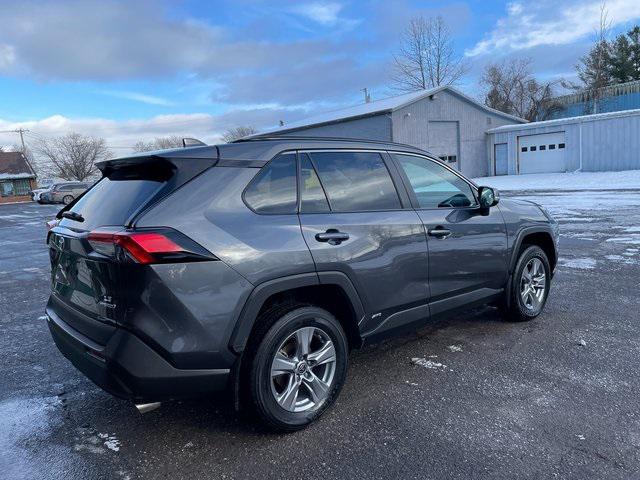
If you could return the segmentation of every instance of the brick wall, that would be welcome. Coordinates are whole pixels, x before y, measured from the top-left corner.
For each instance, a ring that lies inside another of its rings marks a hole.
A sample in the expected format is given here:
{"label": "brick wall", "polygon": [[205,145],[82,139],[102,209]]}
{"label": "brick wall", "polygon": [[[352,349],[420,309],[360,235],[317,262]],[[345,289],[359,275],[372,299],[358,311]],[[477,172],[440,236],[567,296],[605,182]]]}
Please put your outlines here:
{"label": "brick wall", "polygon": [[0,204],[9,203],[15,203],[20,202],[31,201],[31,196],[29,195],[23,195],[21,196],[10,196],[4,197],[0,196]]}

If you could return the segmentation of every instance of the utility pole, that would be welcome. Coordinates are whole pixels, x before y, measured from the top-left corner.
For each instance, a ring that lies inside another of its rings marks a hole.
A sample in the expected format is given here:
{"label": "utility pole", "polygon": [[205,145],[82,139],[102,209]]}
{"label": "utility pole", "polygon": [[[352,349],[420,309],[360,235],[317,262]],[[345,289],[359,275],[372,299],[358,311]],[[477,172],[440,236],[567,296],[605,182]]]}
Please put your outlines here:
{"label": "utility pole", "polygon": [[23,155],[26,151],[26,149],[24,139],[24,133],[28,133],[30,131],[27,129],[19,128],[14,130],[10,130],[0,131],[0,133],[18,133],[20,136],[22,151]]}
{"label": "utility pole", "polygon": [[27,129],[20,128],[15,130],[14,131],[14,132],[19,134],[20,136],[22,149],[22,153],[25,154],[25,158],[26,156],[26,149],[24,141],[24,133],[28,133],[30,131]]}
{"label": "utility pole", "polygon": [[364,88],[360,90],[364,92],[364,95],[365,103],[370,103],[371,101],[371,97],[367,87]]}
{"label": "utility pole", "polygon": [[37,176],[35,169],[34,169],[26,155],[26,148],[24,140],[24,134],[29,132],[29,129],[19,128],[18,129],[5,131],[1,131],[0,133],[18,133],[20,136],[22,151],[22,153],[28,165],[32,171]]}

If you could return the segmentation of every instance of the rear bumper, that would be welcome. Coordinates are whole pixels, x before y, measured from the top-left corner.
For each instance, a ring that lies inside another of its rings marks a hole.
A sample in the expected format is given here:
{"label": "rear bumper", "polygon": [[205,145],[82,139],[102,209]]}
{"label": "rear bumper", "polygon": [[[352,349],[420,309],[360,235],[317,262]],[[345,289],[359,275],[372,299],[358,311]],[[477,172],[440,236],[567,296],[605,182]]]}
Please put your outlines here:
{"label": "rear bumper", "polygon": [[54,313],[53,309],[47,308],[47,322],[53,338],[59,350],[73,365],[97,385],[106,391],[118,397],[132,400],[139,403],[190,397],[226,390],[231,377],[229,369],[177,369],[144,342],[128,331],[118,328],[105,345],[98,344],[73,328]]}

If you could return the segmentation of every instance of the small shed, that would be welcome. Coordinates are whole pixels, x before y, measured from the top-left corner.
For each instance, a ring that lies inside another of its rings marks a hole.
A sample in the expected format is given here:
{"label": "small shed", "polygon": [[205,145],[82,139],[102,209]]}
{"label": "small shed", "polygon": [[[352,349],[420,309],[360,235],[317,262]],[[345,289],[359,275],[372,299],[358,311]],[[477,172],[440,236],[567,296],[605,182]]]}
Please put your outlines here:
{"label": "small shed", "polygon": [[21,152],[0,152],[0,203],[11,203],[31,200],[30,192],[36,188],[36,175],[24,154]]}

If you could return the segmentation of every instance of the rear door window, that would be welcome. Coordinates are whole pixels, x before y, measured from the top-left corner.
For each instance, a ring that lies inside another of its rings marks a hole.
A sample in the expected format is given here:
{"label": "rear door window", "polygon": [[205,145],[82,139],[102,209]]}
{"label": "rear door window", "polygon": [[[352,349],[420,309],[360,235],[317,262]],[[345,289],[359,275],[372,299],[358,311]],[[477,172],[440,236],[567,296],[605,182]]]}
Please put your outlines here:
{"label": "rear door window", "polygon": [[380,154],[376,152],[348,152],[336,151],[334,152],[311,152],[310,155],[329,200],[331,210],[335,212],[352,212],[401,209],[400,200],[388,170]]}
{"label": "rear door window", "polygon": [[296,213],[297,207],[296,157],[296,153],[286,153],[278,156],[261,169],[245,191],[244,198],[247,205],[257,213],[266,214],[289,214]]}

